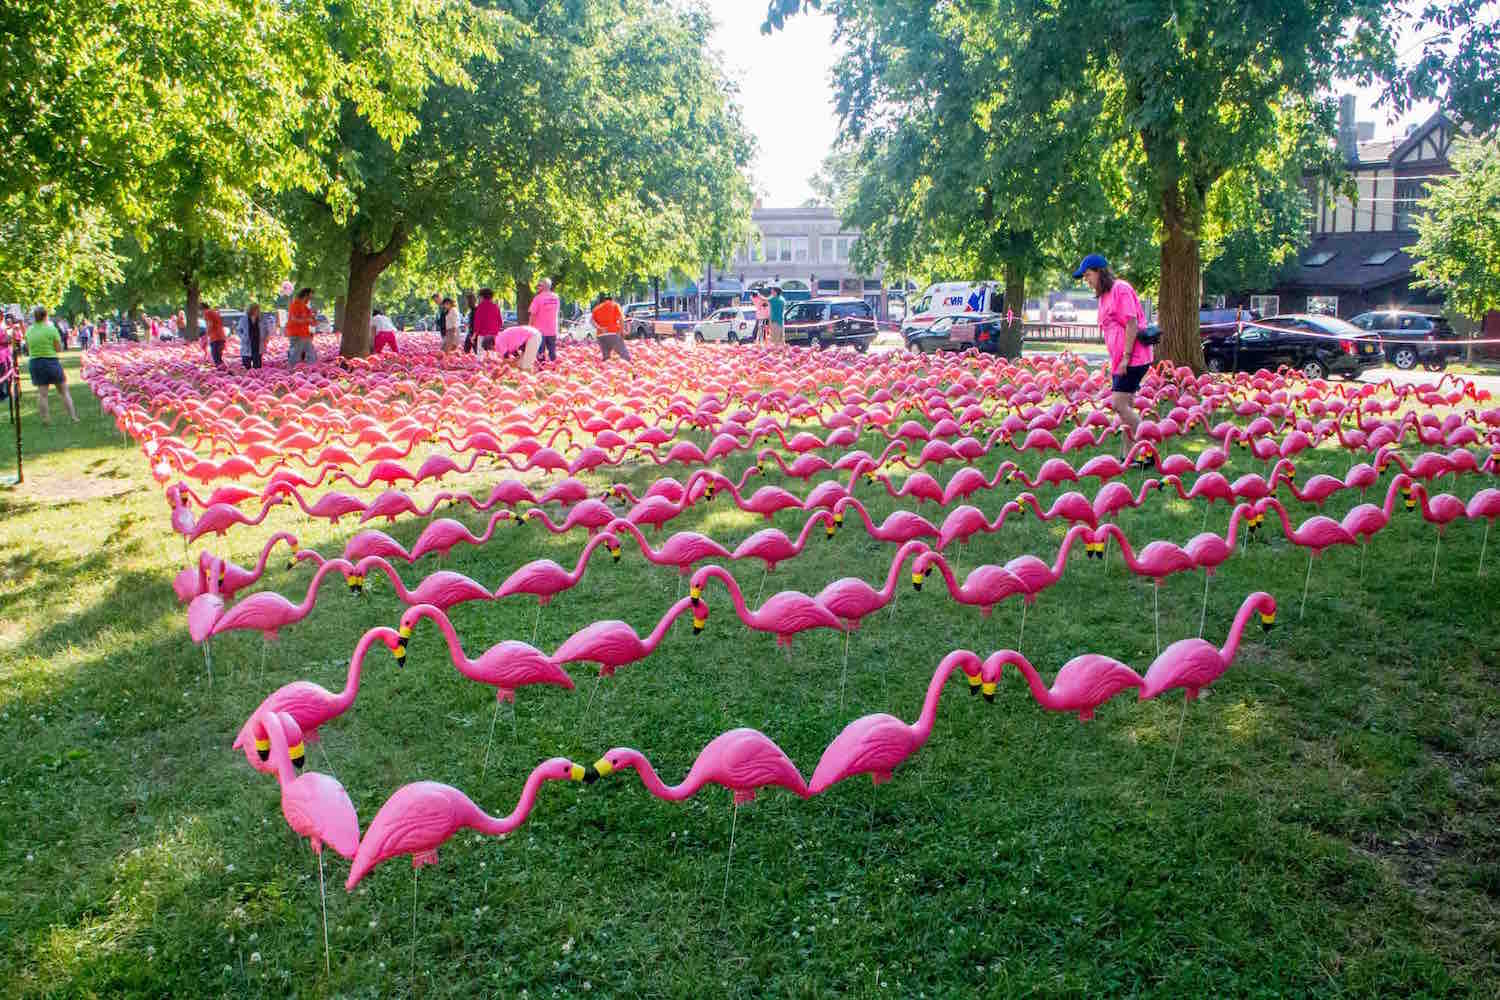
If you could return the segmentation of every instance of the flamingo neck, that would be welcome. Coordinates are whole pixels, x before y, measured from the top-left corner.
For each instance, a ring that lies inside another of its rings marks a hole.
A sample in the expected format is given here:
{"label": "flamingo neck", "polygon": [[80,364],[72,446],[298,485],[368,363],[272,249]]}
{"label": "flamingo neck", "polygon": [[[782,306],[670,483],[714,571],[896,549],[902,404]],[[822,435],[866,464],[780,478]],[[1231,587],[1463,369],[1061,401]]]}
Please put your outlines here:
{"label": "flamingo neck", "polygon": [[737,612],[743,618],[748,618],[750,614],[742,592],[735,578],[720,566],[708,566],[703,571],[703,580],[705,584],[710,578],[719,580],[724,585]]}
{"label": "flamingo neck", "polygon": [[410,594],[396,570],[385,558],[378,556],[368,556],[354,567],[355,574],[362,577],[366,575],[367,567],[373,567],[383,572],[392,584],[398,595],[404,601],[408,601]]}
{"label": "flamingo neck", "polygon": [[1295,543],[1296,539],[1292,530],[1287,512],[1283,504],[1274,497],[1268,497],[1265,502],[1267,508],[1276,511],[1283,529],[1284,536],[1290,541]]}
{"label": "flamingo neck", "polygon": [[805,546],[813,526],[823,520],[824,516],[824,512],[818,512],[807,519],[799,533],[793,547],[800,553]]}
{"label": "flamingo neck", "polygon": [[451,659],[455,667],[468,667],[470,663],[454,627],[445,613],[435,607],[431,607],[423,614],[438,626],[443,635],[449,651]]}
{"label": "flamingo neck", "polygon": [[925,743],[930,735],[935,722],[937,707],[946,682],[954,670],[959,668],[966,659],[978,664],[978,660],[973,653],[966,650],[957,650],[945,657],[936,670],[929,684],[924,701],[922,710],[917,722],[912,728],[919,747]]}
{"label": "flamingo neck", "polygon": [[509,815],[502,817],[495,817],[486,813],[479,807],[471,802],[474,813],[473,820],[470,825],[475,829],[488,835],[503,835],[511,832],[522,824],[533,809],[540,787],[546,779],[542,773],[542,767],[537,767],[528,777],[516,806]]}
{"label": "flamingo neck", "polygon": [[696,789],[689,786],[687,779],[675,786],[668,786],[661,779],[648,759],[641,754],[635,762],[635,767],[644,786],[655,795],[668,801],[681,801],[687,799]]}
{"label": "flamingo neck", "polygon": [[1257,597],[1252,594],[1242,605],[1237,613],[1225,642],[1219,651],[1222,661],[1227,665],[1232,662],[1237,653],[1243,632],[1257,604]]}
{"label": "flamingo neck", "polygon": [[295,608],[300,616],[306,616],[312,609],[317,597],[317,593],[323,579],[331,572],[337,569],[353,568],[346,560],[334,559],[325,562],[319,566],[310,582],[304,600]]}
{"label": "flamingo neck", "polygon": [[574,569],[568,576],[570,584],[576,584],[581,578],[585,571],[590,558],[599,545],[605,541],[605,533],[601,531],[590,538],[581,552]]}
{"label": "flamingo neck", "polygon": [[286,735],[280,719],[276,717],[274,712],[264,712],[261,717],[262,723],[271,746],[271,763],[274,768],[279,785],[284,789],[296,780],[297,775],[290,759]]}
{"label": "flamingo neck", "polygon": [[[1153,478],[1149,478],[1142,481],[1138,494],[1131,498],[1131,506],[1138,509],[1145,501],[1146,495],[1149,490],[1160,485],[1160,481]],[[1177,487],[1179,494],[1182,494],[1180,480],[1178,481]],[[1186,499],[1185,494],[1182,498]]]}
{"label": "flamingo neck", "polygon": [[889,602],[893,597],[900,578],[902,569],[908,558],[915,552],[925,551],[928,547],[922,542],[911,541],[902,545],[898,550],[889,569],[884,586],[880,589],[879,594],[883,602]]}
{"label": "flamingo neck", "polygon": [[851,509],[855,510],[858,514],[869,532],[873,533],[875,530],[875,526],[867,510],[862,503],[856,500],[850,500],[844,505],[846,510]]}
{"label": "flamingo neck", "polygon": [[1402,484],[1398,479],[1393,479],[1389,486],[1382,510],[1387,522],[1394,515],[1394,506],[1399,489]]}
{"label": "flamingo neck", "polygon": [[1224,537],[1228,547],[1232,549],[1236,543],[1238,529],[1242,518],[1245,514],[1247,510],[1247,505],[1241,504],[1236,507],[1232,512],[1227,533]]}
{"label": "flamingo neck", "polygon": [[932,554],[929,564],[928,573],[934,566],[943,578],[951,596],[957,599],[962,592],[953,572],[945,557],[939,554]]}
{"label": "flamingo neck", "polygon": [[692,607],[692,602],[690,598],[682,598],[676,602],[660,620],[652,631],[643,642],[648,652],[654,651],[659,645],[676,620]]}
{"label": "flamingo neck", "polygon": [[289,543],[295,541],[294,536],[285,532],[278,532],[269,539],[263,548],[253,570],[254,575],[259,576],[263,574],[268,562],[271,551],[279,541],[285,541]]}
{"label": "flamingo neck", "polygon": [[1051,574],[1054,579],[1061,575],[1065,567],[1071,548],[1078,538],[1087,532],[1088,528],[1083,525],[1076,525],[1067,532],[1051,569]]}
{"label": "flamingo neck", "polygon": [[1038,704],[1047,710],[1057,710],[1055,699],[1034,667],[1025,656],[1015,651],[1007,651],[1000,656],[1001,665],[1008,664],[1013,665],[1022,674]]}
{"label": "flamingo neck", "polygon": [[1138,561],[1125,533],[1114,523],[1104,524],[1102,530],[1112,537],[1120,548],[1122,558],[1133,572],[1140,572],[1143,567]]}

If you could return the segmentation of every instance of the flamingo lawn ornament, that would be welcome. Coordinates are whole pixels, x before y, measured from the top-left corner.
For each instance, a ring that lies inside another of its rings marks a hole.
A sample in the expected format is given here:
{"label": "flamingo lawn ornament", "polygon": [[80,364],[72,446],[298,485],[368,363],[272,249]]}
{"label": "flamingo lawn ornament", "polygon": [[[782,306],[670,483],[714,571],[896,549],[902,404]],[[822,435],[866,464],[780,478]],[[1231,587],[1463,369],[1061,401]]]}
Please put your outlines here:
{"label": "flamingo lawn ornament", "polygon": [[1403,473],[1394,477],[1388,489],[1383,508],[1370,503],[1362,503],[1351,509],[1340,522],[1342,527],[1361,543],[1361,582],[1364,574],[1365,556],[1371,536],[1384,529],[1393,515],[1396,496],[1409,490],[1412,484],[1410,477]]}
{"label": "flamingo lawn ornament", "polygon": [[242,630],[260,631],[268,642],[276,639],[280,630],[303,620],[312,610],[316,602],[319,586],[325,577],[336,570],[346,571],[354,568],[344,560],[330,560],[319,566],[308,586],[303,602],[294,604],[279,593],[269,591],[253,594],[230,606],[214,623],[211,634],[216,635],[229,631]]}
{"label": "flamingo lawn ornament", "polygon": [[668,537],[659,549],[653,548],[636,525],[624,519],[618,519],[609,526],[609,531],[628,535],[637,541],[645,558],[653,564],[675,568],[680,576],[686,576],[694,563],[711,558],[732,558],[731,552],[721,544],[698,532],[677,532]]}
{"label": "flamingo lawn ornament", "polygon": [[501,836],[516,830],[529,817],[542,784],[549,781],[584,781],[585,768],[559,756],[539,764],[529,775],[515,809],[506,817],[494,817],[484,812],[462,792],[451,786],[429,781],[411,783],[397,790],[381,807],[361,838],[345,887],[351,892],[373,868],[392,857],[411,855],[413,870],[437,862],[437,849],[461,829],[469,828],[490,836]]}
{"label": "flamingo lawn ornament", "polygon": [[977,655],[967,650],[955,650],[943,658],[932,676],[918,720],[914,725],[884,713],[867,715],[850,723],[826,748],[807,787],[812,795],[820,794],[836,783],[858,774],[869,773],[875,786],[891,780],[893,770],[925,744],[930,737],[943,688],[953,671],[960,669],[972,677],[982,673],[982,663]]}
{"label": "flamingo lawn ornament", "polygon": [[844,646],[840,688],[840,707],[842,707],[847,671],[849,637],[851,632],[858,629],[863,619],[891,603],[897,594],[897,585],[907,560],[930,550],[926,544],[919,541],[910,541],[900,547],[891,562],[884,586],[878,591],[859,577],[845,577],[834,581],[825,587],[814,599],[844,623]]}
{"label": "flamingo lawn ornament", "polygon": [[1467,516],[1464,502],[1451,494],[1438,494],[1430,496],[1425,485],[1417,482],[1412,488],[1424,519],[1436,527],[1436,537],[1432,567],[1431,584],[1435,586],[1440,548],[1442,537],[1448,525],[1459,518]]}
{"label": "flamingo lawn ornament", "polygon": [[1323,515],[1316,515],[1302,522],[1295,530],[1291,528],[1289,517],[1283,504],[1274,497],[1268,497],[1256,503],[1257,515],[1263,514],[1269,509],[1274,509],[1279,516],[1285,537],[1294,544],[1307,549],[1309,560],[1302,600],[1299,610],[1299,622],[1304,616],[1313,560],[1327,549],[1336,545],[1354,545],[1358,540],[1341,523]]}
{"label": "flamingo lawn ornament", "polygon": [[1122,555],[1128,568],[1137,575],[1149,577],[1153,582],[1153,615],[1157,650],[1160,651],[1159,606],[1159,592],[1162,581],[1168,576],[1197,569],[1197,564],[1187,551],[1171,542],[1162,540],[1154,541],[1145,546],[1137,557],[1122,530],[1116,524],[1104,524],[1093,536],[1098,544],[1105,535],[1113,537],[1121,549]]}
{"label": "flamingo lawn ornament", "polygon": [[559,665],[575,662],[599,663],[599,677],[612,677],[619,667],[642,660],[654,652],[678,618],[691,612],[693,618],[693,634],[699,635],[707,625],[708,606],[696,598],[683,598],[674,603],[661,618],[648,636],[642,639],[629,624],[617,620],[597,621],[575,633],[553,652],[552,660]]}
{"label": "flamingo lawn ornament", "polygon": [[494,513],[489,519],[483,534],[475,535],[462,523],[450,518],[440,518],[430,523],[423,531],[411,548],[411,560],[415,561],[430,553],[436,553],[441,557],[446,557],[455,546],[462,544],[478,547],[487,543],[492,537],[498,525],[502,523],[515,524],[514,516],[510,510],[502,510]]}
{"label": "flamingo lawn ornament", "polygon": [[573,679],[555,660],[528,644],[514,640],[503,641],[489,648],[477,660],[467,657],[450,619],[440,608],[420,603],[403,613],[397,630],[403,643],[396,651],[397,665],[404,665],[415,624],[423,618],[432,620],[444,635],[453,667],[466,678],[495,687],[496,702],[481,771],[481,779],[487,768],[500,703],[507,702],[512,706],[513,727],[515,720],[515,692],[517,688],[534,685],[552,685],[568,690],[574,690]]}
{"label": "flamingo lawn ornament", "polygon": [[1488,534],[1496,518],[1500,516],[1500,490],[1493,488],[1484,488],[1475,493],[1466,506],[1466,514],[1472,520],[1483,518],[1486,522],[1483,537],[1477,575],[1484,576],[1484,559],[1487,547]]}
{"label": "flamingo lawn ornament", "polygon": [[975,534],[996,532],[1002,527],[1008,517],[1024,517],[1024,511],[1020,504],[1015,500],[1006,502],[995,519],[991,521],[976,507],[966,504],[954,508],[944,519],[939,528],[938,540],[934,548],[942,552],[955,541],[962,545]]}
{"label": "flamingo lawn ornament", "polygon": [[899,510],[892,513],[878,526],[874,524],[867,510],[861,502],[852,498],[845,498],[836,504],[833,511],[835,524],[842,524],[845,510],[852,509],[856,511],[870,536],[878,540],[900,544],[919,538],[938,538],[938,529],[924,518],[909,511]]}
{"label": "flamingo lawn ornament", "polygon": [[1216,681],[1228,668],[1235,658],[1244,630],[1253,614],[1258,613],[1263,630],[1268,631],[1273,626],[1278,604],[1269,593],[1257,591],[1246,597],[1234,619],[1224,645],[1219,648],[1200,638],[1179,639],[1160,653],[1147,670],[1139,695],[1141,701],[1153,699],[1170,690],[1181,688],[1185,694],[1169,776],[1175,764],[1175,757],[1181,740],[1182,726],[1188,702],[1196,700],[1201,690]]}
{"label": "flamingo lawn ornament", "polygon": [[206,552],[200,553],[196,570],[191,568],[182,570],[173,581],[173,588],[180,602],[189,603],[197,596],[207,591],[207,576],[213,564],[217,563],[218,592],[227,599],[232,599],[236,593],[256,583],[264,574],[272,551],[277,544],[285,542],[294,558],[299,548],[298,537],[286,532],[277,532],[266,541],[254,566],[248,570],[223,559],[219,559]]}
{"label": "flamingo lawn ornament", "polygon": [[1214,532],[1204,531],[1191,538],[1184,549],[1196,565],[1204,571],[1204,592],[1200,620],[1199,635],[1201,638],[1206,619],[1206,605],[1209,583],[1215,570],[1233,554],[1239,525],[1242,520],[1253,517],[1255,513],[1254,506],[1250,504],[1238,504],[1232,512],[1226,535],[1220,536]]}
{"label": "flamingo lawn ornament", "polygon": [[552,534],[566,534],[578,527],[585,527],[591,535],[615,520],[616,514],[608,505],[598,499],[589,499],[581,502],[570,509],[562,524],[557,524],[542,510],[538,508],[529,509],[522,514],[521,520],[527,522],[538,522]]}
{"label": "flamingo lawn ornament", "polygon": [[[442,570],[424,577],[414,590],[407,588],[396,569],[384,558],[372,556],[363,559],[352,567],[351,585],[357,593],[362,593],[370,570],[376,569],[382,572],[392,584],[398,598],[407,605],[431,604],[446,610],[458,604],[476,600],[485,601],[492,600],[493,596],[488,589],[467,576],[454,571]],[[347,561],[331,560],[327,565],[341,564],[347,568]]]}
{"label": "flamingo lawn ornament", "polygon": [[[346,791],[335,778],[316,772],[297,774],[293,761],[303,759],[302,733],[292,717],[284,713],[266,712],[258,719],[269,743],[269,759],[280,787],[282,812],[288,824],[300,838],[307,838],[318,861],[325,953],[325,973],[331,973],[331,961],[327,930],[326,891],[321,851],[325,842],[345,858],[354,858],[360,842],[358,817]],[[297,741],[289,746],[289,731]]]}
{"label": "flamingo lawn ornament", "polygon": [[510,574],[495,591],[494,596],[496,600],[519,594],[533,595],[538,598],[537,614],[534,623],[532,642],[535,643],[542,608],[551,602],[554,596],[577,585],[581,581],[593,552],[601,545],[607,546],[614,559],[618,561],[619,540],[610,530],[592,535],[581,551],[574,569],[570,572],[554,561],[546,558],[528,562]]}
{"label": "flamingo lawn ornament", "polygon": [[350,659],[344,688],[336,694],[311,681],[301,680],[288,683],[267,696],[257,707],[239,731],[231,748],[241,750],[250,764],[258,770],[269,770],[263,766],[269,751],[269,743],[257,736],[256,718],[271,712],[283,712],[290,715],[301,729],[307,742],[319,742],[319,727],[339,716],[352,705],[357,695],[365,656],[376,641],[381,642],[394,654],[401,645],[401,638],[395,629],[379,627],[368,631],[360,638]]}
{"label": "flamingo lawn ornament", "polygon": [[710,782],[731,790],[734,808],[721,909],[726,900],[739,807],[753,801],[760,788],[782,787],[805,799],[811,795],[799,771],[781,748],[761,732],[748,728],[736,728],[720,735],[703,748],[683,781],[673,786],[666,786],[644,754],[631,748],[619,747],[610,750],[593,765],[585,780],[591,781],[626,768],[635,770],[643,786],[655,797],[668,801],[684,801]]}
{"label": "flamingo lawn ornament", "polygon": [[1091,722],[1098,707],[1122,691],[1143,686],[1143,679],[1133,670],[1116,659],[1096,654],[1083,654],[1068,661],[1059,671],[1050,687],[1044,684],[1038,673],[1026,657],[1014,650],[1004,650],[991,654],[984,662],[982,674],[983,692],[987,700],[993,700],[996,683],[1003,678],[1003,670],[1006,665],[1014,666],[1023,676],[1036,702],[1047,711],[1076,713],[1080,722]]}
{"label": "flamingo lawn ornament", "polygon": [[700,604],[704,588],[709,580],[717,580],[725,586],[738,616],[745,625],[753,630],[771,633],[776,637],[776,643],[789,651],[793,637],[800,632],[817,628],[842,629],[842,624],[836,616],[815,599],[799,591],[784,591],[773,595],[756,611],[749,610],[738,582],[728,570],[715,563],[699,568],[691,577],[689,601]]}

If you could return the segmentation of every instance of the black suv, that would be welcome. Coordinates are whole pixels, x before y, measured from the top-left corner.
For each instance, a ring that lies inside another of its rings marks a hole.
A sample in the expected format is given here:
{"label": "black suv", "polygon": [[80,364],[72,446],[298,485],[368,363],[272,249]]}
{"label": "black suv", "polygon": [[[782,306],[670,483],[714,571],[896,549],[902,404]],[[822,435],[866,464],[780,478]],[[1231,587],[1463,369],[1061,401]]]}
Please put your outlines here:
{"label": "black suv", "polygon": [[1322,378],[1334,373],[1353,380],[1366,369],[1379,366],[1384,362],[1379,340],[1347,322],[1330,316],[1303,314],[1291,314],[1268,318],[1228,336],[1205,339],[1203,343],[1205,362],[1210,372],[1274,370],[1283,365],[1299,370],[1308,378]]}
{"label": "black suv", "polygon": [[1445,318],[1418,313],[1392,310],[1363,313],[1351,319],[1351,323],[1362,330],[1377,334],[1381,338],[1387,359],[1399,369],[1411,370],[1421,363],[1429,370],[1442,370],[1449,360],[1460,357],[1464,351],[1459,345],[1442,343],[1459,339]]}
{"label": "black suv", "polygon": [[816,348],[827,346],[851,346],[863,353],[877,334],[877,329],[872,307],[865,300],[856,298],[817,298],[791,304],[786,310],[784,322],[786,341],[790,344],[804,344]]}
{"label": "black suv", "polygon": [[962,351],[972,348],[985,353],[999,353],[1001,337],[1006,327],[1005,317],[999,313],[966,313],[942,316],[925,326],[908,328],[904,331],[907,350],[930,354],[940,351]]}

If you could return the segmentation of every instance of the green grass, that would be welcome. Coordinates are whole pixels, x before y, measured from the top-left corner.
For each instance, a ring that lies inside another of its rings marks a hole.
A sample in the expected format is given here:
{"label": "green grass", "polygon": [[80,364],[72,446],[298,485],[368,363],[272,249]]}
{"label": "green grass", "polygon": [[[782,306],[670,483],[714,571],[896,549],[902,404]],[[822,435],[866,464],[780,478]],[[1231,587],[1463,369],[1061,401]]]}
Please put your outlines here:
{"label": "green grass", "polygon": [[[238,727],[266,692],[297,677],[339,688],[355,638],[402,611],[383,582],[359,599],[331,580],[314,615],[268,649],[244,634],[215,641],[212,685],[169,585],[183,558],[159,489],[75,381],[82,424],[42,432],[27,410],[27,484],[0,496],[0,990],[26,996],[879,996],[1495,996],[1500,979],[1500,785],[1495,598],[1500,569],[1476,578],[1480,528],[1459,522],[1445,538],[1437,586],[1430,586],[1431,527],[1404,513],[1372,545],[1362,585],[1357,552],[1331,552],[1315,565],[1305,622],[1296,619],[1306,558],[1280,540],[1256,541],[1218,572],[1210,592],[1207,636],[1218,642],[1245,593],[1267,588],[1282,602],[1277,628],[1250,636],[1233,669],[1187,714],[1174,772],[1168,777],[1181,700],[1111,702],[1090,725],[1040,712],[1012,673],[992,706],[950,682],[930,744],[880,789],[854,779],[807,803],[773,790],[740,811],[725,906],[721,909],[732,808],[719,788],[678,806],[651,799],[629,773],[587,787],[548,785],[530,822],[505,841],[459,835],[419,877],[414,940],[412,869],[398,858],[346,895],[347,861],[327,858],[332,979],[323,974],[316,861],[281,819],[277,787],[228,748]],[[615,744],[639,747],[675,782],[710,738],[737,724],[764,729],[810,774],[821,750],[848,720],[876,710],[913,718],[937,660],[959,645],[983,652],[1016,644],[1020,606],[1010,602],[987,621],[930,586],[869,621],[851,642],[847,704],[838,707],[841,636],[819,632],[797,640],[790,660],[739,624],[718,588],[704,637],[680,622],[657,655],[598,685],[579,669],[579,691],[522,690],[514,726],[502,707],[487,775],[479,772],[495,699],[451,669],[433,626],[421,624],[404,672],[381,651],[371,659],[357,703],[310,752],[311,767],[337,773],[366,823],[397,786],[420,778],[455,783],[493,813],[509,812],[527,771],[554,753],[587,763]],[[1149,586],[1078,554],[1027,617],[1023,650],[1049,678],[1069,656],[1096,650],[1145,669],[1154,654]],[[672,601],[677,581],[627,548],[619,566],[599,552],[583,585],[543,611],[537,644],[549,649],[586,622],[620,616],[644,632]],[[838,575],[883,576],[892,551],[848,529],[779,569],[767,587],[816,591]],[[568,564],[581,542],[522,527],[481,550],[459,550],[444,564],[494,586],[519,562],[546,554]],[[519,599],[453,613],[472,655],[506,637],[530,638],[535,605]],[[962,565],[1054,551],[1062,528],[1030,519],[969,547]],[[1202,524],[1201,511],[1159,496],[1121,521],[1133,540],[1188,539]],[[1163,586],[1163,641],[1196,632],[1202,578],[1186,575]],[[672,525],[736,542],[761,525],[718,500]],[[282,513],[272,518],[326,553],[353,533]],[[243,565],[267,532],[244,530],[214,544]],[[275,563],[267,584],[299,599],[310,573]],[[1344,472],[1345,458],[1325,451],[1299,459],[1299,473]],[[65,500],[100,484],[125,491],[107,499]],[[1227,473],[1260,467],[1238,450]],[[655,467],[617,476],[643,488]],[[390,532],[409,544],[421,525],[399,524]],[[1339,516],[1355,498],[1336,498],[1324,512]],[[736,570],[753,595],[760,570]]]}

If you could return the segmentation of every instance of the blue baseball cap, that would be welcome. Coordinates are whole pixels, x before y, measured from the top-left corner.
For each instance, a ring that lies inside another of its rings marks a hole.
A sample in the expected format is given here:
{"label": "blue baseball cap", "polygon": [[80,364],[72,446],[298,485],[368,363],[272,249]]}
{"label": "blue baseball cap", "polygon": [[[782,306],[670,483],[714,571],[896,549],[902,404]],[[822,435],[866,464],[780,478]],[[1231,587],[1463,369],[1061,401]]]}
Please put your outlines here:
{"label": "blue baseball cap", "polygon": [[1096,253],[1086,256],[1072,275],[1075,280],[1081,279],[1086,271],[1093,269],[1104,269],[1109,266],[1106,258],[1102,255]]}

